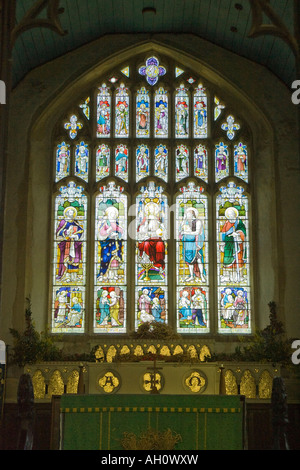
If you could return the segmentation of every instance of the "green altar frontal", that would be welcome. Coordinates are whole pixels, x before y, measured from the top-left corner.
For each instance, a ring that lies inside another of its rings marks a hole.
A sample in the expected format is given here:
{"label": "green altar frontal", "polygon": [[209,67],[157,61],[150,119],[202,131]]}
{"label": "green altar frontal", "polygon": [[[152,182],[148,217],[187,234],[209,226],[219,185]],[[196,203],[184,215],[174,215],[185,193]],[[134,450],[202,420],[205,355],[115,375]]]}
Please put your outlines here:
{"label": "green altar frontal", "polygon": [[175,450],[239,450],[244,448],[244,403],[242,397],[238,396],[208,395],[197,396],[183,395],[116,395],[107,396],[99,395],[62,395],[60,403],[61,429],[61,439],[60,448],[64,450],[123,450],[121,442],[124,433],[133,433],[137,436],[148,429],[162,432],[169,430],[180,435],[181,439],[176,445]]}

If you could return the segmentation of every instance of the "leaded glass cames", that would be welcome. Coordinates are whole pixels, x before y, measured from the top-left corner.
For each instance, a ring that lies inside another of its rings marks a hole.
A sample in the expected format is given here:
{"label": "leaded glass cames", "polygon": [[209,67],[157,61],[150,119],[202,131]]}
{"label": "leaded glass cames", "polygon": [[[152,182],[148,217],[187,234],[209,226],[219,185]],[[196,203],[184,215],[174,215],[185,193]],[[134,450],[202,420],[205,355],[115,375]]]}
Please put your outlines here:
{"label": "leaded glass cames", "polygon": [[169,323],[182,334],[201,334],[206,333],[233,334],[250,333],[252,329],[251,304],[251,244],[248,182],[250,178],[249,165],[249,149],[240,119],[231,110],[229,114],[220,89],[215,95],[212,87],[182,65],[151,56],[143,60],[137,60],[136,65],[126,64],[101,79],[97,87],[84,94],[77,104],[77,113],[72,109],[62,126],[54,147],[54,179],[56,186],[53,209],[53,236],[51,329],[55,333],[121,334],[137,328],[145,322]]}

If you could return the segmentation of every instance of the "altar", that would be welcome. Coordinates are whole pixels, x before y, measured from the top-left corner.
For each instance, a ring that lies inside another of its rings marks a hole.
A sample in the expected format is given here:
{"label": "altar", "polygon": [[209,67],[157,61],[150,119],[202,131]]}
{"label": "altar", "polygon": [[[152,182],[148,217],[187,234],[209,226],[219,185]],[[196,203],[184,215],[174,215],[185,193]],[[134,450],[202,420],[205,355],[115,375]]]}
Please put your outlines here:
{"label": "altar", "polygon": [[214,395],[168,395],[152,394],[148,395],[122,394],[115,394],[107,396],[99,394],[93,395],[65,395],[60,396],[60,450],[125,450],[122,446],[122,439],[125,434],[132,433],[138,435],[150,429],[162,432],[168,430],[180,436],[173,450],[240,450],[244,448],[244,401],[242,396]]}

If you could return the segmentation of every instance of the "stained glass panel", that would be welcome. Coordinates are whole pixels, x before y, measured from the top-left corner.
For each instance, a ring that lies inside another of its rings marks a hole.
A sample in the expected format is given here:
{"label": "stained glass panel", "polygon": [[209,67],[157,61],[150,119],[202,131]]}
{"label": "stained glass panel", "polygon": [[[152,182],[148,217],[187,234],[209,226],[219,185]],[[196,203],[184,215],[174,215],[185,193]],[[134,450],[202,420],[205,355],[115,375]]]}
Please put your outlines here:
{"label": "stained glass panel", "polygon": [[168,95],[164,88],[160,87],[155,93],[155,137],[166,138],[168,137]]}
{"label": "stained glass panel", "polygon": [[136,288],[136,313],[135,327],[136,329],[142,324],[146,322],[150,323],[154,321],[161,323],[167,323],[167,288],[159,286],[151,286],[145,285]]}
{"label": "stained glass panel", "polygon": [[144,87],[137,91],[136,100],[136,137],[149,137],[150,133],[150,100],[149,91]]}
{"label": "stained glass panel", "polygon": [[60,181],[62,178],[67,177],[70,173],[70,145],[65,142],[61,142],[63,143],[57,145],[56,156],[56,179],[55,177],[56,182]]}
{"label": "stained glass panel", "polygon": [[200,178],[206,182],[208,181],[208,155],[206,147],[203,145],[198,145],[194,150],[194,174],[195,176]]}
{"label": "stained glass panel", "polygon": [[86,234],[87,212],[87,198],[84,194],[83,189],[73,182],[69,182],[68,186],[60,187],[60,193],[55,200],[55,221],[54,244],[53,279],[52,331],[56,333],[79,333],[84,331],[85,309],[86,258]]}
{"label": "stained glass panel", "polygon": [[181,193],[176,199],[176,219],[175,223],[176,245],[176,264],[177,302],[177,328],[180,333],[209,332],[209,328],[208,305],[209,307],[208,286],[208,217],[207,198],[202,187],[196,187],[194,183],[189,183],[187,186],[180,189]]}
{"label": "stained glass panel", "polygon": [[82,109],[82,111],[83,113],[88,120],[90,119],[90,97],[87,97],[85,101],[78,106]]}
{"label": "stained glass panel", "polygon": [[129,95],[128,90],[123,83],[122,83],[116,92],[115,103],[115,137],[129,137]]}
{"label": "stained glass panel", "polygon": [[157,177],[161,178],[165,181],[169,180],[168,179],[168,150],[166,146],[161,144],[162,145],[158,145],[155,149],[154,156],[154,172]]}
{"label": "stained glass panel", "polygon": [[147,146],[145,145],[140,145],[136,150],[136,181],[138,181],[143,178],[147,176],[149,176],[149,150]]}
{"label": "stained glass panel", "polygon": [[97,137],[111,137],[111,92],[104,82],[100,88],[99,86],[99,92],[97,96]]}
{"label": "stained glass panel", "polygon": [[216,121],[219,117],[221,114],[223,109],[225,109],[225,105],[221,102],[220,102],[219,98],[215,96],[214,101],[214,120]]}
{"label": "stained glass panel", "polygon": [[194,138],[207,138],[207,100],[206,89],[200,84],[195,90],[193,95],[194,105]]}
{"label": "stained glass panel", "polygon": [[176,181],[180,181],[184,178],[189,176],[189,151],[187,147],[183,145],[179,145],[176,149]]}
{"label": "stained glass panel", "polygon": [[118,145],[115,152],[115,175],[119,177],[125,181],[128,181],[128,158],[129,154],[128,149],[126,145]]}
{"label": "stained glass panel", "polygon": [[126,331],[126,273],[127,251],[127,197],[120,186],[116,187],[114,182],[110,182],[108,185],[100,188],[100,193],[96,199],[95,249],[95,278],[94,311],[94,332],[99,333],[120,333]]}
{"label": "stained glass panel", "polygon": [[76,145],[75,154],[75,175],[79,177],[85,181],[88,181],[89,167],[89,146],[83,141]]}
{"label": "stained glass panel", "polygon": [[96,181],[99,181],[103,178],[109,175],[110,171],[110,149],[108,145],[102,144],[97,147],[96,152]]}
{"label": "stained glass panel", "polygon": [[175,138],[187,138],[189,135],[189,97],[187,87],[186,89],[182,83],[179,88],[176,89],[175,102]]}
{"label": "stained glass panel", "polygon": [[229,175],[229,154],[228,145],[226,145],[222,142],[221,142],[215,146],[215,178],[217,182]]}
{"label": "stained glass panel", "polygon": [[236,122],[234,116],[230,115],[229,115],[226,120],[226,122],[221,125],[222,130],[226,131],[226,132],[228,139],[233,140],[235,136],[236,132],[236,131],[240,129],[240,124]]}
{"label": "stained glass panel", "polygon": [[234,175],[240,178],[246,182],[248,182],[248,155],[247,146],[240,142],[239,144],[234,146]]}
{"label": "stained glass panel", "polygon": [[76,115],[72,115],[70,118],[70,121],[65,123],[64,126],[65,129],[69,131],[69,136],[71,139],[75,139],[77,137],[78,131],[79,130],[83,128],[83,124],[79,121]]}
{"label": "stained glass panel", "polygon": [[250,304],[250,283],[249,260],[249,221],[248,198],[244,193],[244,189],[231,182],[228,185],[220,188],[220,193],[217,197],[216,202],[217,234],[217,267],[218,279],[219,323],[218,328],[220,333],[251,333]]}
{"label": "stained glass panel", "polygon": [[136,261],[136,280],[138,284],[144,283],[149,283],[149,285],[162,284],[167,284],[167,250],[168,222],[168,203],[167,198],[163,193],[163,187],[154,185],[154,182],[150,182],[147,186],[140,188],[140,194],[137,198],[136,205],[136,236],[137,240]]}

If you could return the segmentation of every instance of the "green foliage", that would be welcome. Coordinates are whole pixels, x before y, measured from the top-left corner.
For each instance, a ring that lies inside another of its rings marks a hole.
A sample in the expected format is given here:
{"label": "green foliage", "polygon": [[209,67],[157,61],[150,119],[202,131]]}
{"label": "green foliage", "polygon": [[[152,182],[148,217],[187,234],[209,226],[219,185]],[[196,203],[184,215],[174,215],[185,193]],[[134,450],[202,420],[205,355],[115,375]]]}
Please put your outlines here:
{"label": "green foliage", "polygon": [[162,339],[166,340],[177,339],[180,337],[170,326],[164,323],[157,322],[153,321],[152,323],[148,322],[142,323],[139,327],[136,332],[131,333],[132,338],[139,339]]}
{"label": "green foliage", "polygon": [[13,338],[13,348],[10,357],[11,362],[23,367],[26,364],[33,364],[40,361],[52,361],[61,360],[61,352],[55,344],[47,329],[45,332],[38,333],[35,328],[32,318],[31,303],[30,299],[27,299],[27,307],[25,311],[25,331],[21,334],[18,330],[10,328],[10,332]]}
{"label": "green foliage", "polygon": [[268,326],[262,330],[258,330],[249,344],[244,347],[243,355],[247,361],[259,361],[277,363],[290,363],[291,349],[291,341],[286,338],[284,324],[277,319],[276,306],[275,302],[269,302],[270,314],[269,316],[270,322]]}

